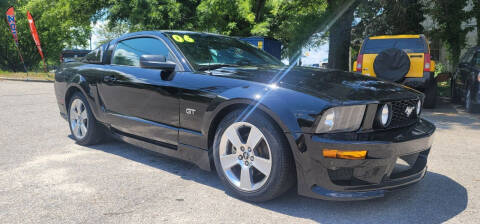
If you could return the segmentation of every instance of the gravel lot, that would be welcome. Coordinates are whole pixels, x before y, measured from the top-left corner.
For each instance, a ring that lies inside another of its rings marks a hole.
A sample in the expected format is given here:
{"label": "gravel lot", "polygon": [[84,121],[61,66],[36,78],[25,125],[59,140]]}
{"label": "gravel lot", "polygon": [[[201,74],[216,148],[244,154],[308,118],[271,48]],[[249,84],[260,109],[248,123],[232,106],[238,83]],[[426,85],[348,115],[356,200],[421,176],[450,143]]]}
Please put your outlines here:
{"label": "gravel lot", "polygon": [[437,131],[429,160],[429,171],[423,181],[409,189],[388,194],[385,198],[366,201],[348,202],[334,202],[310,199],[298,196],[294,189],[281,198],[266,203],[254,204],[241,201],[226,194],[223,187],[214,172],[205,172],[188,163],[166,157],[123,143],[112,141],[93,147],[80,147],[71,139],[67,123],[60,117],[51,83],[0,81],[0,223],[241,223],[402,223],[480,223],[480,116],[465,113],[461,109],[445,103],[433,111],[425,111],[424,116],[437,124]]}

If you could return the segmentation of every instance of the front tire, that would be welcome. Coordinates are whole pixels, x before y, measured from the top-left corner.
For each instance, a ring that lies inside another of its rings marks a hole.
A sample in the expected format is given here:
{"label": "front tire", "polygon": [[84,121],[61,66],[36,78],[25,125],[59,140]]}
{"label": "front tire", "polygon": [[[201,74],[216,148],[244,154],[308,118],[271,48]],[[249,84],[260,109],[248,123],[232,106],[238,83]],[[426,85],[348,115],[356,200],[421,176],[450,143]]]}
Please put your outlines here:
{"label": "front tire", "polygon": [[458,95],[457,91],[455,86],[454,79],[451,79],[450,85],[451,93],[451,102],[454,103],[458,103],[460,101]]}
{"label": "front tire", "polygon": [[239,198],[247,201],[260,202],[270,200],[279,196],[292,187],[295,182],[294,161],[288,144],[283,133],[279,129],[267,116],[260,112],[254,112],[248,118],[243,121],[236,121],[242,111],[238,110],[227,115],[220,123],[216,132],[213,147],[213,156],[217,172],[221,180],[226,187],[228,192]]}
{"label": "front tire", "polygon": [[104,132],[101,126],[97,122],[89,106],[88,102],[82,94],[77,91],[71,98],[69,103],[68,118],[69,125],[71,133],[77,144],[85,146],[96,144],[102,140],[104,136]]}

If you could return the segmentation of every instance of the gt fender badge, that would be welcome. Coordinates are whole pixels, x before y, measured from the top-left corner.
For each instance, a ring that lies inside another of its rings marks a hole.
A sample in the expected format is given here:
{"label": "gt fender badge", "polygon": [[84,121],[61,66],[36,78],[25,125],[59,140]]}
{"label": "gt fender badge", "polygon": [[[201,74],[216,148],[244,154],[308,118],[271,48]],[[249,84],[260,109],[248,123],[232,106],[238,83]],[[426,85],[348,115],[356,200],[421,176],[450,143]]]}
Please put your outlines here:
{"label": "gt fender badge", "polygon": [[407,117],[411,117],[410,116],[414,109],[414,107],[412,107],[408,106],[407,108],[406,106],[405,113],[407,116]]}
{"label": "gt fender badge", "polygon": [[186,108],[186,114],[189,115],[194,115],[196,110],[191,108]]}

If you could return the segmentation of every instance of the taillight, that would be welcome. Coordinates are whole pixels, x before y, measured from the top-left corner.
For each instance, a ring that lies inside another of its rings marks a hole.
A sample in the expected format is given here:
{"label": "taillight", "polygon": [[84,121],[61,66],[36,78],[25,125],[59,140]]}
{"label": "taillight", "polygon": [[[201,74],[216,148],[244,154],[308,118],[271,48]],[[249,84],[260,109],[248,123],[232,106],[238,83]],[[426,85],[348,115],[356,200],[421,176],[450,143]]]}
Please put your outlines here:
{"label": "taillight", "polygon": [[356,70],[356,72],[360,72],[362,71],[363,59],[363,54],[359,54],[357,58],[357,64],[355,72]]}
{"label": "taillight", "polygon": [[477,76],[477,79],[479,83],[480,81],[480,71]]}
{"label": "taillight", "polygon": [[426,72],[430,72],[431,70],[431,57],[429,53],[426,53],[424,56],[424,71]]}

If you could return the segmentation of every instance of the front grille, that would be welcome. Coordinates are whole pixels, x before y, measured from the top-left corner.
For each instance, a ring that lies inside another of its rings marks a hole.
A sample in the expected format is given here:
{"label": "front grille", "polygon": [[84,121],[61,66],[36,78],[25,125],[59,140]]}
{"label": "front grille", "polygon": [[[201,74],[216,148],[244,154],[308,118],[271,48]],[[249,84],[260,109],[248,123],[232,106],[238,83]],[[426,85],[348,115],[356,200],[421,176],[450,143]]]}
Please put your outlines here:
{"label": "front grille", "polygon": [[[407,126],[411,125],[416,122],[418,118],[416,114],[416,108],[418,100],[417,99],[413,99],[411,100],[395,101],[391,103],[392,109],[392,119],[389,128],[394,128]],[[410,107],[414,109],[408,117],[406,111],[407,107]]]}

